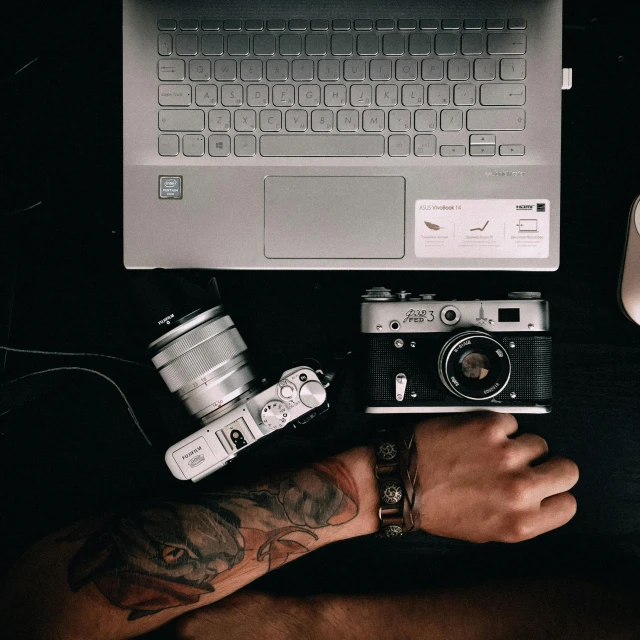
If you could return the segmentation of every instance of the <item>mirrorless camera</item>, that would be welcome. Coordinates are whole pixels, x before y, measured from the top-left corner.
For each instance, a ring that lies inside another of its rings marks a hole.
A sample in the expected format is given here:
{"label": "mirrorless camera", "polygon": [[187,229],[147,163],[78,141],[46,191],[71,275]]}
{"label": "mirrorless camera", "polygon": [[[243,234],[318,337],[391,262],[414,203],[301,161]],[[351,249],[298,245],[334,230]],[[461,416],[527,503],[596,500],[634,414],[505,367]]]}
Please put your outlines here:
{"label": "mirrorless camera", "polygon": [[365,411],[374,414],[467,412],[481,409],[514,413],[545,413],[551,411],[551,346],[548,303],[538,293],[526,292],[509,293],[505,300],[439,301],[431,294],[412,295],[404,291],[395,294],[386,288],[378,287],[366,291],[361,306],[361,330],[364,340]]}
{"label": "mirrorless camera", "polygon": [[219,469],[236,457],[241,450],[288,425],[307,423],[328,408],[327,395],[321,373],[308,366],[298,366],[284,371],[277,382],[265,389],[249,358],[247,346],[230,316],[225,313],[215,286],[208,292],[166,271],[155,270],[140,278],[134,285],[134,293],[145,316],[153,338],[148,347],[153,363],[169,389],[179,398],[186,409],[199,423],[201,428],[168,448],[164,459],[173,475],[180,480],[198,481]]}

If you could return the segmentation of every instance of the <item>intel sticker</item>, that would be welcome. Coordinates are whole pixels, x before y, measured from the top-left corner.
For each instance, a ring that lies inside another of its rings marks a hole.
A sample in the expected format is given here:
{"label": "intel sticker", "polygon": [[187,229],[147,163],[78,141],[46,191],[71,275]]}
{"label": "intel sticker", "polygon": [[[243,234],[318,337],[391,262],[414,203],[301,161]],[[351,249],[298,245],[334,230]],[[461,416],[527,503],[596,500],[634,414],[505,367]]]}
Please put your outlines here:
{"label": "intel sticker", "polygon": [[182,199],[182,176],[160,176],[159,181],[159,198],[164,199]]}

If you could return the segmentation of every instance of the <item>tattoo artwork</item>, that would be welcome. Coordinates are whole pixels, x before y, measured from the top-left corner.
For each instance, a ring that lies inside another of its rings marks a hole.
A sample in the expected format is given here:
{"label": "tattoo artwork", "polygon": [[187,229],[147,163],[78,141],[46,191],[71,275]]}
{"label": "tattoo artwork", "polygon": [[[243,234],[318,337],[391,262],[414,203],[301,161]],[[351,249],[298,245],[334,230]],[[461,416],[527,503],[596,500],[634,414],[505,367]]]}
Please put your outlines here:
{"label": "tattoo artwork", "polygon": [[69,564],[68,578],[71,590],[75,592],[91,583],[114,605],[130,611],[128,619],[133,620],[170,608],[197,603],[202,595],[215,592],[214,581],[233,568],[252,562],[265,563],[266,571],[278,568],[291,558],[307,552],[318,537],[314,530],[340,525],[353,519],[358,514],[358,497],[354,481],[342,461],[332,458],[295,472],[275,478],[267,484],[251,488],[234,488],[224,492],[198,494],[198,504],[164,503],[111,517],[98,530],[66,537],[64,541],[85,540]]}

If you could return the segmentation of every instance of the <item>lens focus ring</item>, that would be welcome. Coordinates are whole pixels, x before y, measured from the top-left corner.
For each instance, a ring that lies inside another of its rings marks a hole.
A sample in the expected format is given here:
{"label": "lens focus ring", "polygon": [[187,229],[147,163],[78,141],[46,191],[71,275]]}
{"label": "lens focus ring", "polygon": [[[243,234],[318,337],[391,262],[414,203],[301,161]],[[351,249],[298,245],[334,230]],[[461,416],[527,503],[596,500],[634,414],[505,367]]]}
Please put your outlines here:
{"label": "lens focus ring", "polygon": [[184,352],[158,371],[170,390],[174,392],[190,384],[197,387],[195,383],[205,376],[215,371],[247,350],[247,346],[237,329],[234,327],[214,336],[203,342],[197,342],[193,349]]}
{"label": "lens focus ring", "polygon": [[225,315],[195,327],[177,338],[153,356],[152,361],[155,367],[159,369],[165,366],[185,353],[202,343],[233,327],[234,323],[230,316]]}

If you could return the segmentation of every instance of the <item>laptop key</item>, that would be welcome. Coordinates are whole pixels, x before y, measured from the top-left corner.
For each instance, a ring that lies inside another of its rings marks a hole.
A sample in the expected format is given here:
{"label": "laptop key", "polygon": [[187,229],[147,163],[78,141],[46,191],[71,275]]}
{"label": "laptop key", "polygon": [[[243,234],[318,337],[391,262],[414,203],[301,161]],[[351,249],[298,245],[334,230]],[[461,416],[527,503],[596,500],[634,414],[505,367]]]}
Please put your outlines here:
{"label": "laptop key", "polygon": [[379,44],[378,35],[374,33],[366,33],[358,35],[357,40],[357,49],[358,55],[367,56],[373,56],[378,54],[379,50]]}
{"label": "laptop key", "polygon": [[279,37],[280,55],[291,56],[297,56],[301,54],[302,48],[302,39],[300,35],[296,34],[284,34]]}
{"label": "laptop key", "polygon": [[190,85],[159,85],[158,98],[159,104],[163,106],[190,106],[192,99],[192,91]]}
{"label": "laptop key", "polygon": [[263,34],[254,35],[253,41],[254,51],[254,55],[259,56],[271,56],[275,54],[275,38],[273,35]]}
{"label": "laptop key", "polygon": [[483,84],[480,88],[480,104],[490,106],[520,106],[525,104],[525,85],[521,84]]}
{"label": "laptop key", "polygon": [[411,121],[411,113],[409,110],[401,109],[394,109],[389,111],[388,118],[388,126],[390,131],[398,132],[403,131],[407,131],[410,129]]}
{"label": "laptop key", "polygon": [[224,106],[241,106],[243,103],[243,85],[223,85],[221,88],[221,104]]}
{"label": "laptop key", "polygon": [[305,50],[307,55],[312,56],[322,56],[327,54],[327,36],[324,34],[308,34],[305,39]]}
{"label": "laptop key", "polygon": [[293,85],[274,85],[272,90],[273,94],[273,105],[279,107],[293,106],[295,99],[295,89]]}
{"label": "laptop key", "polygon": [[176,110],[160,110],[159,115],[159,130],[164,131],[191,132],[204,131],[205,113],[201,110]]}
{"label": "laptop key", "polygon": [[236,62],[232,60],[216,60],[214,67],[214,71],[215,79],[219,81],[231,81],[236,79],[237,75],[237,69]]}
{"label": "laptop key", "polygon": [[185,135],[183,138],[183,153],[185,156],[196,157],[200,157],[204,155],[205,145],[205,136],[198,134],[200,135]]}
{"label": "laptop key", "polygon": [[383,81],[391,79],[392,69],[391,61],[387,60],[372,60],[370,63],[370,79],[374,81]]}
{"label": "laptop key", "polygon": [[223,54],[223,36],[216,34],[207,34],[202,36],[202,55],[213,55],[218,56]]}
{"label": "laptop key", "polygon": [[469,109],[467,112],[467,129],[471,131],[525,130],[525,111],[521,109],[508,109]]}
{"label": "laptop key", "polygon": [[398,85],[377,85],[376,90],[376,102],[377,106],[396,106],[398,103]]}
{"label": "laptop key", "polygon": [[189,60],[189,76],[192,81],[208,81],[211,77],[211,64],[209,60],[196,59],[198,60]]}
{"label": "laptop key", "polygon": [[362,107],[371,105],[372,101],[372,87],[369,85],[359,85],[352,85],[350,91],[350,101],[352,106],[356,107],[360,106]]}
{"label": "laptop key", "polygon": [[262,61],[258,60],[243,60],[241,63],[241,73],[240,73],[242,81],[258,81],[262,79]]}
{"label": "laptop key", "polygon": [[280,131],[282,128],[282,112],[275,109],[265,109],[260,112],[260,128],[263,131]]}
{"label": "laptop key", "polygon": [[425,109],[415,110],[414,119],[414,127],[416,131],[424,132],[429,131],[433,131],[436,129],[437,121],[437,113],[435,110]]}
{"label": "laptop key", "polygon": [[160,19],[157,23],[158,29],[164,31],[171,31],[176,30],[177,24],[175,19]]}
{"label": "laptop key", "polygon": [[173,50],[173,40],[171,34],[165,33],[158,35],[158,54],[162,56],[168,56],[172,54]]}
{"label": "laptop key", "polygon": [[194,34],[180,34],[175,37],[176,47],[176,55],[195,56],[198,52],[198,36]]}
{"label": "laptop key", "polygon": [[324,91],[324,102],[326,106],[345,106],[347,98],[347,89],[345,85],[326,85]]}
{"label": "laptop key", "polygon": [[353,54],[353,38],[351,34],[347,33],[339,33],[333,35],[331,39],[331,50],[333,55],[340,56],[347,56]]}
{"label": "laptop key", "polygon": [[418,60],[396,60],[396,80],[416,80],[418,76]]}
{"label": "laptop key", "polygon": [[321,89],[319,85],[300,85],[298,88],[298,102],[300,106],[310,107],[313,106],[320,106]]}
{"label": "laptop key", "polygon": [[496,54],[519,55],[526,53],[526,35],[521,33],[493,33],[488,35],[487,42],[487,52],[492,55]]}
{"label": "laptop key", "polygon": [[482,34],[470,33],[466,33],[462,35],[461,51],[463,55],[479,55],[483,53],[483,38]]}
{"label": "laptop key", "polygon": [[344,132],[349,131],[354,132],[358,130],[359,122],[359,114],[357,110],[353,109],[340,109],[337,114],[337,129]]}
{"label": "laptop key", "polygon": [[441,131],[459,131],[462,129],[463,121],[463,114],[461,110],[451,109],[441,110]]}
{"label": "laptop key", "polygon": [[256,155],[256,138],[252,135],[235,135],[234,146],[235,155],[241,157],[251,157]]}
{"label": "laptop key", "polygon": [[500,63],[500,76],[502,80],[524,80],[526,76],[526,60],[519,58],[511,58],[509,59],[502,59]]}
{"label": "laptop key", "polygon": [[280,131],[282,127],[282,114],[279,110],[269,109],[265,109],[260,112],[259,121],[261,130],[267,132],[273,132]]}
{"label": "laptop key", "polygon": [[322,81],[334,81],[340,79],[340,62],[336,60],[323,60],[318,62],[318,79]]}
{"label": "laptop key", "polygon": [[[247,88],[247,105],[254,107],[264,107],[268,105],[269,99],[269,89],[268,85],[249,85]],[[274,87],[274,103],[275,101],[275,92],[278,88]]]}
{"label": "laptop key", "polygon": [[292,79],[296,81],[311,81],[314,77],[314,62],[311,60],[294,60],[292,63]]}
{"label": "laptop key", "polygon": [[414,152],[417,157],[427,157],[434,156],[436,152],[437,144],[436,136],[432,135],[416,135],[414,142]]}
{"label": "laptop key", "polygon": [[308,116],[307,111],[300,109],[290,109],[285,112],[285,127],[287,131],[294,132],[302,132],[307,130],[308,126]]}
{"label": "laptop key", "polygon": [[281,135],[262,135],[260,141],[260,153],[266,157],[379,157],[385,154],[385,137],[377,134],[334,134],[325,135],[321,134]]}
{"label": "laptop key", "polygon": [[238,56],[244,56],[249,54],[249,35],[234,34],[227,37],[227,51],[229,55]]}
{"label": "laptop key", "polygon": [[454,55],[457,53],[458,35],[454,34],[437,34],[435,37],[435,45],[434,47],[436,55]]}
{"label": "laptop key", "polygon": [[462,145],[442,145],[440,148],[440,155],[444,157],[461,157],[466,155],[466,147]]}
{"label": "laptop key", "polygon": [[331,110],[323,109],[317,109],[312,112],[311,122],[313,131],[326,132],[333,130],[333,113]]}
{"label": "laptop key", "polygon": [[196,85],[196,104],[199,106],[215,106],[217,103],[217,85]]}
{"label": "laptop key", "polygon": [[390,157],[405,157],[410,155],[411,151],[411,137],[407,135],[390,135],[388,142],[388,152]]}
{"label": "laptop key", "polygon": [[416,106],[420,106],[424,104],[424,87],[420,84],[416,84],[412,85],[403,85],[402,90],[402,104],[409,107]]}
{"label": "laptop key", "polygon": [[168,59],[164,60],[160,60],[158,64],[158,78],[162,81],[180,81],[185,79],[185,63],[183,60],[173,59]]}
{"label": "laptop key", "polygon": [[429,34],[425,33],[415,33],[410,35],[409,40],[409,51],[410,55],[418,56],[427,55],[431,52],[431,38]]}
{"label": "laptop key", "polygon": [[384,110],[374,109],[368,109],[363,112],[362,127],[364,131],[372,132],[384,130],[385,122],[385,114]]}
{"label": "laptop key", "polygon": [[229,131],[231,127],[231,113],[227,110],[209,110],[209,129],[212,131]]}
{"label": "laptop key", "polygon": [[283,81],[288,79],[289,75],[289,63],[285,60],[267,60],[267,80],[272,81]]}
{"label": "laptop key", "polygon": [[241,131],[245,132],[250,131],[255,131],[256,127],[256,113],[254,110],[242,109],[237,109],[234,114],[234,127],[236,131]]}
{"label": "laptop key", "polygon": [[385,34],[383,37],[383,51],[384,55],[390,55],[397,56],[405,54],[405,38],[404,34],[396,33],[391,34]]}
{"label": "laptop key", "polygon": [[422,63],[422,80],[442,80],[444,77],[444,65],[442,60],[436,60],[424,60]]}
{"label": "laptop key", "polygon": [[365,79],[366,63],[364,60],[349,60],[344,62],[344,79],[348,81],[357,81]]}
{"label": "laptop key", "polygon": [[476,100],[476,87],[472,84],[457,84],[454,88],[454,104],[458,106],[470,106],[475,104]]}
{"label": "laptop key", "polygon": [[495,60],[483,58],[484,59],[478,59],[474,61],[474,76],[476,80],[482,81],[493,80],[496,76],[496,64]]}
{"label": "laptop key", "polygon": [[177,156],[179,152],[179,136],[174,134],[161,134],[158,139],[158,147],[159,155],[164,156]]}

